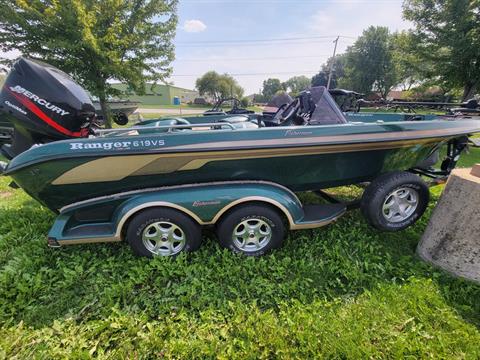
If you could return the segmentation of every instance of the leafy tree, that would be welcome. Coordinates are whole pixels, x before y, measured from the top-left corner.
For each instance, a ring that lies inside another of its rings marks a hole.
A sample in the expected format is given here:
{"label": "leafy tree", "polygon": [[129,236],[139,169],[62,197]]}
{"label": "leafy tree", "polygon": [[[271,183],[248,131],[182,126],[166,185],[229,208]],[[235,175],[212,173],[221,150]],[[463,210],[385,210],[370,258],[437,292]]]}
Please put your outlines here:
{"label": "leafy tree", "polygon": [[242,107],[247,108],[250,104],[250,99],[247,97],[243,97],[240,102]]}
{"label": "leafy tree", "polygon": [[270,101],[275,94],[276,94],[280,91],[284,91],[285,90],[280,80],[275,78],[269,78],[263,82],[263,86],[262,93],[265,98],[265,101]]}
{"label": "leafy tree", "polygon": [[233,96],[239,98],[243,97],[244,90],[237,82],[234,78],[227,74],[219,74],[214,71],[209,71],[201,77],[196,80],[196,87],[202,97],[204,95],[210,96],[216,101]]}
{"label": "leafy tree", "polygon": [[331,81],[330,88],[335,88],[341,86],[341,82],[345,77],[345,72],[346,54],[339,54],[334,57],[336,58],[330,57],[326,63],[321,66],[321,69],[318,74],[314,75],[311,80],[312,86],[327,86],[331,63],[334,61]]}
{"label": "leafy tree", "polygon": [[119,94],[110,84],[111,79],[126,83],[139,94],[144,94],[146,81],[156,82],[164,80],[171,72],[170,64],[174,57],[174,48],[172,44],[177,22],[176,9],[178,0],[58,0],[54,1],[40,0],[31,1],[19,0],[0,0],[0,50],[4,51],[19,50],[24,56],[41,59],[69,73],[99,99],[107,121],[107,126],[111,126],[111,121],[106,103],[108,96]]}
{"label": "leafy tree", "polygon": [[345,57],[345,77],[342,82],[342,86],[348,87],[359,92],[365,93],[369,93],[373,91],[379,92],[385,98],[389,91],[397,84],[398,80],[393,57],[393,38],[386,27],[376,27],[372,26],[365,30],[352,46],[348,48]]}
{"label": "leafy tree", "polygon": [[[318,74],[314,75],[311,80],[311,85],[315,87],[316,86],[327,86],[328,80],[328,73],[323,70],[321,70]],[[336,79],[332,78],[334,77],[332,75],[331,88],[335,88],[336,86]]]}
{"label": "leafy tree", "polygon": [[428,79],[432,79],[434,75],[432,72],[432,67],[430,62],[425,62],[420,58],[415,50],[416,43],[412,34],[406,31],[393,33],[392,38],[393,46],[392,55],[398,82],[397,86],[398,86],[404,91],[408,91],[424,82]]}
{"label": "leafy tree", "polygon": [[253,95],[253,103],[266,103],[267,101],[264,95],[260,93],[256,93],[254,94]]}
{"label": "leafy tree", "polygon": [[406,19],[412,21],[415,25],[412,35],[416,44],[415,51],[422,60],[432,64],[434,73],[452,87],[463,87],[463,100],[471,98],[480,87],[480,0],[406,0],[403,5],[403,14]]}
{"label": "leafy tree", "polygon": [[302,91],[310,87],[311,83],[311,81],[308,77],[301,75],[303,76],[295,76],[289,79],[285,82],[283,84],[283,88],[288,91],[291,95],[295,96],[297,95]]}

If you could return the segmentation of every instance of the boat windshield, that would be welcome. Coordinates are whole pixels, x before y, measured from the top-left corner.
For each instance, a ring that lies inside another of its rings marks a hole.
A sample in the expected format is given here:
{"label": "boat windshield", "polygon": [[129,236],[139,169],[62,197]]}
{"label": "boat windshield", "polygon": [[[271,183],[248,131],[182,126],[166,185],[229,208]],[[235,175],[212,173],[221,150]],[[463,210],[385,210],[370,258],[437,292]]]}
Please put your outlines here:
{"label": "boat windshield", "polygon": [[343,124],[348,123],[335,101],[326,89],[326,88],[322,86],[317,87],[313,87],[309,90],[312,102],[316,105],[315,109],[311,115],[309,123],[313,125],[316,124],[320,125],[335,124]]}

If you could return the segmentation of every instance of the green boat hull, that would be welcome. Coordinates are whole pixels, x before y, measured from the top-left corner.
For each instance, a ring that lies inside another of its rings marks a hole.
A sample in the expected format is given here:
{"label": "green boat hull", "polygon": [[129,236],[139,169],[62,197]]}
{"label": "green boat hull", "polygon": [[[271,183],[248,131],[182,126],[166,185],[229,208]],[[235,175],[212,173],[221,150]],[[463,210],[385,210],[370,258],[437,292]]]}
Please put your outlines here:
{"label": "green boat hull", "polygon": [[258,180],[269,181],[283,185],[294,191],[314,190],[372,180],[383,173],[395,170],[405,170],[415,167],[430,156],[443,144],[453,138],[480,131],[480,123],[473,121],[427,121],[384,124],[355,124],[268,128],[241,130],[178,131],[165,133],[152,131],[148,134],[136,135],[108,136],[89,139],[59,141],[33,148],[14,158],[8,166],[5,173],[34,198],[54,211],[69,204],[88,199],[134,190],[184,184],[237,180]]}

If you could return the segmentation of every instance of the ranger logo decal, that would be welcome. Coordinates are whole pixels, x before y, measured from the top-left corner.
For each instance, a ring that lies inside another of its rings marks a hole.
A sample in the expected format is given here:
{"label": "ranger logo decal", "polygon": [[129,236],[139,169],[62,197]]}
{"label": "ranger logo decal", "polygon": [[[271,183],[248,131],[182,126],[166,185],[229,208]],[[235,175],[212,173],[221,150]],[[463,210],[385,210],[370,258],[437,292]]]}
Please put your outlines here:
{"label": "ranger logo decal", "polygon": [[120,150],[133,148],[144,147],[150,147],[165,146],[165,140],[136,140],[134,141],[128,141],[106,142],[90,142],[74,143],[70,143],[70,150],[91,150],[89,149],[106,150],[118,149]]}

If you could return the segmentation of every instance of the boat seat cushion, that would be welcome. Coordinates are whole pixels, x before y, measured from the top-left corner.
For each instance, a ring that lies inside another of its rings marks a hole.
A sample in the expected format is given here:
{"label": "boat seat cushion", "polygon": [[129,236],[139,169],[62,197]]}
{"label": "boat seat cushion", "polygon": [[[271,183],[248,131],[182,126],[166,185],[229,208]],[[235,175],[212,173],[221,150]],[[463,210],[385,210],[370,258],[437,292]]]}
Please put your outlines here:
{"label": "boat seat cushion", "polygon": [[[190,125],[190,123],[188,120],[181,118],[168,118],[170,119],[159,120],[149,124],[149,126],[160,127],[164,127],[163,129],[159,129],[158,131],[165,132],[172,131],[170,130],[172,129],[167,126],[184,125]],[[179,128],[175,130],[188,130],[191,128]]]}
{"label": "boat seat cushion", "polygon": [[182,125],[190,125],[190,122],[187,120],[183,118],[171,118],[167,119],[159,120],[151,124],[151,126],[156,126],[158,127],[163,126]]}

